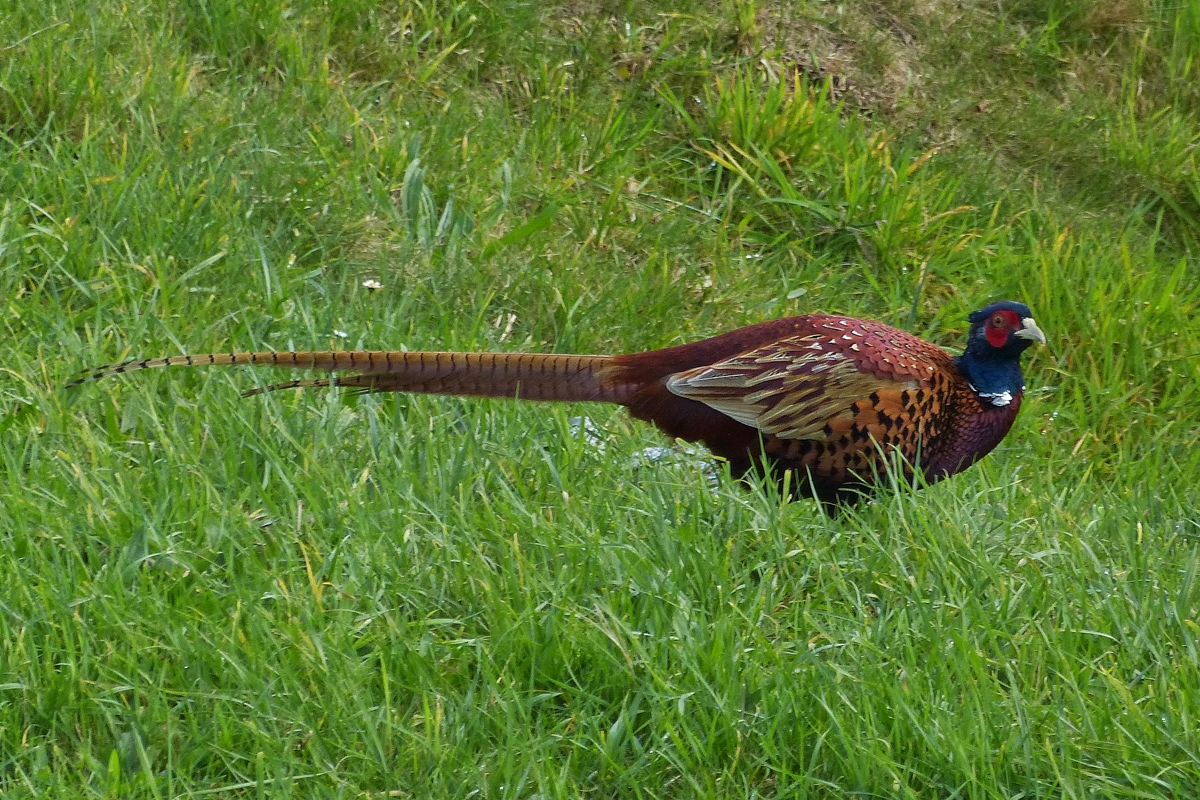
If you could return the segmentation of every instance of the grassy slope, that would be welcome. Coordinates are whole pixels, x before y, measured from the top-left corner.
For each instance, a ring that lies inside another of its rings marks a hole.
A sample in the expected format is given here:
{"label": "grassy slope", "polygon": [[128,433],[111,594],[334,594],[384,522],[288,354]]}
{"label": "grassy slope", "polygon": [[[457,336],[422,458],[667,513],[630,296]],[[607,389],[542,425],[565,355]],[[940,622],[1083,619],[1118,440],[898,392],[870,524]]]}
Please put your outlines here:
{"label": "grassy slope", "polygon": [[[1200,783],[1200,627],[1198,309],[1200,11],[1191,3],[872,4],[866,13],[825,4],[427,5],[212,0],[206,3],[38,4],[0,2],[0,296],[4,305],[0,405],[0,785],[7,795],[502,796],[1181,796]],[[662,439],[611,410],[424,398],[285,394],[239,401],[252,373],[147,374],[66,393],[59,387],[81,368],[131,355],[255,347],[439,347],[610,351],[662,346],[778,315],[828,309],[883,318],[954,347],[967,310],[996,295],[1027,299],[1053,343],[1029,359],[1027,407],[1008,441],[979,468],[919,494],[898,490],[838,521],[724,480],[713,493],[696,463],[638,465],[637,451]],[[865,117],[768,77],[851,75],[845,103],[872,109]],[[603,452],[572,435],[569,418],[585,412],[602,428]]]}

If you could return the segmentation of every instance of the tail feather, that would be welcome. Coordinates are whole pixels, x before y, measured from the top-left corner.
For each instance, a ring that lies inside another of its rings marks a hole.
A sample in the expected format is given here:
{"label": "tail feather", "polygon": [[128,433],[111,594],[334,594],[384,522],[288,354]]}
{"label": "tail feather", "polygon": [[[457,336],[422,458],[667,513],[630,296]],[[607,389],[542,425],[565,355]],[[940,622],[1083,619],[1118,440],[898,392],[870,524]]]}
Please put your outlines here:
{"label": "tail feather", "polygon": [[246,398],[266,393],[289,389],[324,388],[343,385],[336,378],[326,378],[324,379],[300,379],[276,383],[243,391],[241,397]]}
{"label": "tail feather", "polygon": [[637,388],[621,378],[627,370],[610,356],[545,354],[376,351],[297,351],[293,352],[239,352],[186,355],[131,361],[97,368],[70,383],[67,388],[132,371],[175,366],[250,365],[349,372],[353,374],[326,379],[290,381],[248,391],[247,395],[288,388],[347,386],[370,392],[394,391],[439,394],[508,397],[541,400],[624,402]]}
{"label": "tail feather", "polygon": [[354,352],[349,351],[269,352],[238,352],[185,355],[129,361],[108,365],[89,371],[77,379],[67,384],[65,388],[72,388],[84,383],[134,371],[175,366],[201,366],[252,365],[335,370],[339,369],[354,368],[354,356],[380,355],[376,353]]}

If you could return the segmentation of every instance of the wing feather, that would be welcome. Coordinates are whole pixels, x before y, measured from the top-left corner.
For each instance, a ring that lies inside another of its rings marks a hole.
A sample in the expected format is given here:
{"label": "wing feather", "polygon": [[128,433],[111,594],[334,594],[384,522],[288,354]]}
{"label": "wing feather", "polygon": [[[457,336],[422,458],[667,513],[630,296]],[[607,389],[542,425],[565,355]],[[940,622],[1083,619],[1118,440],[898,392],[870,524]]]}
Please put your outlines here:
{"label": "wing feather", "polygon": [[847,335],[843,341],[817,334],[780,339],[723,361],[670,375],[666,381],[666,388],[675,395],[700,402],[742,423],[783,439],[828,439],[830,430],[839,431],[855,418],[857,403],[874,395],[895,394],[928,386],[927,381],[905,375],[906,380],[879,376],[877,368],[862,369],[850,344],[854,341]]}

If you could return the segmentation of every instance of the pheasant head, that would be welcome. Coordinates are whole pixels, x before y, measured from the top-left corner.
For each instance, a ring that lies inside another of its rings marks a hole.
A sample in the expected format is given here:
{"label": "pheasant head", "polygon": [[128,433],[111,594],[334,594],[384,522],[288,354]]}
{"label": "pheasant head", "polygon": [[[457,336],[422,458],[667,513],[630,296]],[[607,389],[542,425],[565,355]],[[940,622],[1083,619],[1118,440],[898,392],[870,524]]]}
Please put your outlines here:
{"label": "pheasant head", "polygon": [[971,324],[965,351],[957,360],[959,368],[966,376],[972,389],[981,397],[996,406],[1006,406],[1025,388],[1019,361],[1021,353],[1035,342],[1046,343],[1045,336],[1033,319],[1029,306],[1013,301],[998,301],[968,315]]}

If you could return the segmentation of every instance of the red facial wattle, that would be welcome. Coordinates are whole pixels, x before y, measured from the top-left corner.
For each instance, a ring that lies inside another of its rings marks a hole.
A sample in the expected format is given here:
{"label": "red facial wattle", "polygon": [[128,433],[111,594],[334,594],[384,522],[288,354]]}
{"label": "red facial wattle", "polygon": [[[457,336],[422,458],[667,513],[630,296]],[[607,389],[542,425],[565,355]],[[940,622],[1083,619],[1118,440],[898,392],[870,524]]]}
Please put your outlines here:
{"label": "red facial wattle", "polygon": [[989,344],[996,348],[1004,347],[1011,333],[1022,326],[1019,317],[1015,311],[1004,309],[995,312],[986,324],[985,331],[986,338]]}

